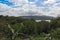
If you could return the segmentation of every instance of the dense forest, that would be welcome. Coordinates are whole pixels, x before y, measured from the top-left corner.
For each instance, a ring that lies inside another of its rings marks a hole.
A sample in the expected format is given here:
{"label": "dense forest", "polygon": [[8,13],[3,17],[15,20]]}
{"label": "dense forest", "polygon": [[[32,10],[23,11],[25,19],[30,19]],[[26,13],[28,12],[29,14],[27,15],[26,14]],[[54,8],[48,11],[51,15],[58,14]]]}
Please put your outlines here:
{"label": "dense forest", "polygon": [[0,40],[60,40],[60,17],[58,17],[53,19],[52,18],[50,22],[42,20],[43,21],[37,22],[33,19],[24,19],[19,17],[9,16],[11,17],[7,16],[4,16],[0,15]]}

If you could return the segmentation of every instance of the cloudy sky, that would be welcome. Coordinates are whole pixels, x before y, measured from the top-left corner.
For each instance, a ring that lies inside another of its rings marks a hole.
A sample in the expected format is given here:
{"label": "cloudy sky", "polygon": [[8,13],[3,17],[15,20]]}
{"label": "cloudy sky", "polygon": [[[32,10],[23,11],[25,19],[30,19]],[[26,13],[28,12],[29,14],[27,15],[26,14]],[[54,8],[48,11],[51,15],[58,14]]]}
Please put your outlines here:
{"label": "cloudy sky", "polygon": [[30,15],[37,16],[43,16],[41,15],[51,16],[55,17],[60,15],[60,0],[0,0],[0,15],[4,15],[15,16],[32,16]]}

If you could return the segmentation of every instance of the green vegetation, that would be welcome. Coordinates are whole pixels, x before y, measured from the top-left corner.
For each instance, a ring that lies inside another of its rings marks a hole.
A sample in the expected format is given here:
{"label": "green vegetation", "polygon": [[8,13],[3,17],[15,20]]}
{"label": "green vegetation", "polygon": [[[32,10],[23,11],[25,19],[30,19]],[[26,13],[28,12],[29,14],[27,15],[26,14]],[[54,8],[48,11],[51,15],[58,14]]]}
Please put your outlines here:
{"label": "green vegetation", "polygon": [[37,22],[33,19],[24,19],[19,17],[15,17],[11,16],[12,17],[6,16],[4,16],[0,15],[0,40],[24,40],[22,39],[30,40],[28,39],[33,40],[60,40],[60,17],[52,19],[51,22],[44,21],[38,22]]}

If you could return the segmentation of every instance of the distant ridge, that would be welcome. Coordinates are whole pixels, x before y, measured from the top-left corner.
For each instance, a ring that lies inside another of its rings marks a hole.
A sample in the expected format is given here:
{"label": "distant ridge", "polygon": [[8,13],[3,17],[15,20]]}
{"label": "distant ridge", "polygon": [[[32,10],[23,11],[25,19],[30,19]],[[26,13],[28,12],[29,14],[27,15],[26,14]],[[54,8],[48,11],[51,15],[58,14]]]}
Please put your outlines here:
{"label": "distant ridge", "polygon": [[26,19],[30,19],[41,20],[50,20],[54,18],[55,17],[47,16],[19,16],[22,18]]}

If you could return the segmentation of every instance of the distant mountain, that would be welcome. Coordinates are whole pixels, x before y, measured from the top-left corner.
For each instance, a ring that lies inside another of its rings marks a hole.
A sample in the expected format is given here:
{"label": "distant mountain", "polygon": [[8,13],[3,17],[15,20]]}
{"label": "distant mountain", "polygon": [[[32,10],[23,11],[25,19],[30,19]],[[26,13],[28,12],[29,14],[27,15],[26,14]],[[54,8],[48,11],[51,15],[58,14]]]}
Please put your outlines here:
{"label": "distant mountain", "polygon": [[30,19],[41,20],[50,20],[54,18],[55,17],[47,16],[19,16],[22,18],[26,19]]}

